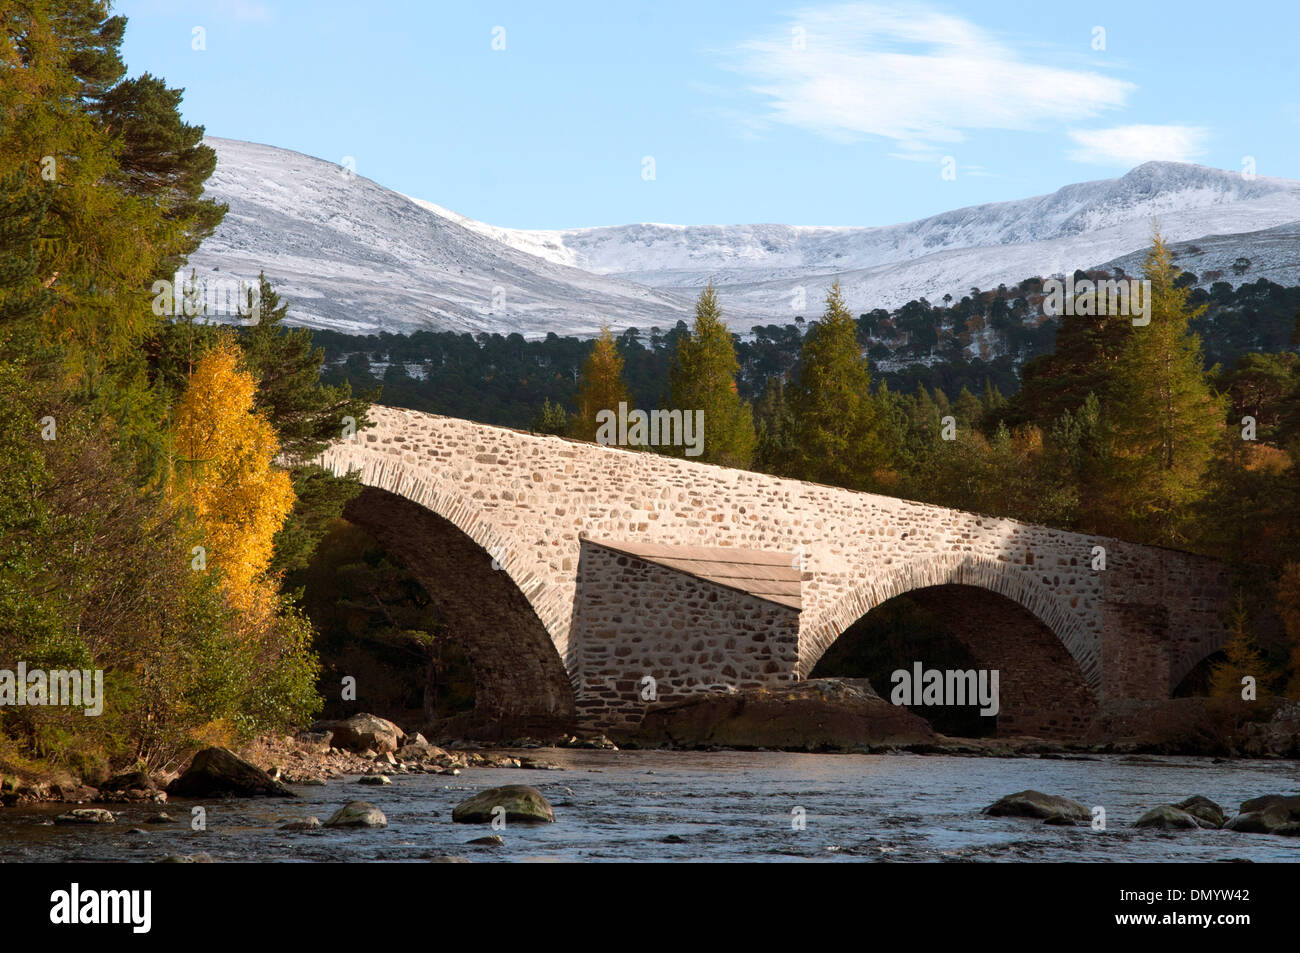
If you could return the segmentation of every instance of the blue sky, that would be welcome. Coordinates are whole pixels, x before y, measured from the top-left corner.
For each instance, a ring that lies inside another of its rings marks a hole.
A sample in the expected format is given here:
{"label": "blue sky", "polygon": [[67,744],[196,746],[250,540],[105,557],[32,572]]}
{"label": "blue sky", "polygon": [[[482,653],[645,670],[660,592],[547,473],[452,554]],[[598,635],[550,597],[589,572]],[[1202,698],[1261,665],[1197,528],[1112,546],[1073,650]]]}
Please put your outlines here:
{"label": "blue sky", "polygon": [[[212,134],[270,144],[338,162],[352,156],[358,175],[499,226],[551,228],[636,222],[884,225],[983,202],[1043,194],[1071,182],[1116,176],[1147,159],[1179,159],[1238,171],[1249,158],[1258,174],[1300,179],[1300,94],[1294,65],[1300,6],[1291,0],[1225,7],[1220,3],[1094,2],[1070,4],[997,0],[961,4],[709,2],[488,3],[303,0],[121,0],[115,9],[129,18],[124,50],[131,74],[150,71],[185,89],[184,116]],[[195,28],[201,26],[204,50],[195,50]]]}

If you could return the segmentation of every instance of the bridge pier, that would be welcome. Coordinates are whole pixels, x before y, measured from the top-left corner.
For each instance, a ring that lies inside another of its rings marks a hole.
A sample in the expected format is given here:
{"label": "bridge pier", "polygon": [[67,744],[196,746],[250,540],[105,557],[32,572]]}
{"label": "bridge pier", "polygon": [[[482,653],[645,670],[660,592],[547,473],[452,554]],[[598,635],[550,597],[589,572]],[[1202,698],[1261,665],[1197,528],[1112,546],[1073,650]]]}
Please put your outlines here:
{"label": "bridge pier", "polygon": [[635,728],[651,701],[674,701],[703,692],[723,692],[789,683],[797,680],[799,625],[798,573],[792,554],[583,540],[581,547],[574,615],[567,666],[575,678],[577,714],[584,725],[597,728]]}

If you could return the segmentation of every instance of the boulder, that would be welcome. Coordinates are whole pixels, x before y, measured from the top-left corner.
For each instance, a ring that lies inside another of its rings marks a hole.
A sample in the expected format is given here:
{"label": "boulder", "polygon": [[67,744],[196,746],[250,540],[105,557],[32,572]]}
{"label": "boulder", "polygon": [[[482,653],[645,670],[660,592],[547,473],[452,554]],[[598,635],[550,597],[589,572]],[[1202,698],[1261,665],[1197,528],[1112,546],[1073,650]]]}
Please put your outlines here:
{"label": "boulder", "polygon": [[1289,796],[1281,795],[1266,795],[1243,802],[1240,807],[1240,811],[1244,813],[1275,809],[1286,812],[1294,820],[1300,821],[1300,796],[1294,795]]}
{"label": "boulder", "polygon": [[1080,822],[1074,817],[1058,813],[1049,816],[1043,820],[1043,824],[1049,826],[1078,826]]}
{"label": "boulder", "polygon": [[1282,833],[1281,829],[1300,822],[1300,796],[1266,795],[1245,801],[1241,805],[1241,812],[1223,825],[1225,829],[1246,833]]}
{"label": "boulder", "polygon": [[122,792],[136,789],[149,791],[153,790],[155,786],[148,772],[138,769],[118,774],[97,785],[101,791],[116,792]]}
{"label": "boulder", "polygon": [[114,823],[116,819],[110,811],[104,809],[90,808],[80,808],[55,816],[54,824],[91,824]]}
{"label": "boulder", "polygon": [[224,748],[212,747],[197,752],[186,770],[168,785],[167,792],[173,796],[191,797],[206,797],[218,795],[294,797],[294,792],[259,768]]}
{"label": "boulder", "polygon": [[396,751],[405,735],[401,728],[390,721],[368,713],[361,713],[342,721],[318,723],[313,730],[328,730],[333,732],[332,745],[336,747],[362,754],[369,752],[371,756]]}
{"label": "boulder", "polygon": [[319,818],[315,816],[310,816],[304,819],[293,821],[280,825],[279,830],[286,831],[305,831],[321,829],[323,825]]}
{"label": "boulder", "polygon": [[468,858],[452,855],[438,855],[429,859],[429,863],[472,863]]}
{"label": "boulder", "polygon": [[370,828],[387,827],[386,817],[380,809],[365,801],[353,801],[341,808],[325,823],[325,827],[366,827]]}
{"label": "boulder", "polygon": [[1005,796],[981,812],[991,816],[1026,817],[1044,819],[1057,815],[1079,821],[1087,821],[1091,819],[1091,812],[1083,804],[1062,796],[1044,794],[1032,789]]}
{"label": "boulder", "polygon": [[1229,820],[1224,824],[1224,829],[1244,833],[1274,833],[1279,829],[1287,826],[1293,823],[1285,812],[1269,808],[1265,810],[1243,812]]}
{"label": "boulder", "polygon": [[357,782],[358,784],[379,786],[392,784],[391,779],[384,775],[378,774],[373,775],[366,775],[359,778]]}
{"label": "boulder", "polygon": [[1197,817],[1187,811],[1173,805],[1163,804],[1144,813],[1132,826],[1139,828],[1152,828],[1169,830],[1176,829],[1198,829],[1203,826],[1215,826],[1207,822],[1203,822]]}
{"label": "boulder", "polygon": [[1222,808],[1216,803],[1211,800],[1197,794],[1182,801],[1173,806],[1186,812],[1216,828],[1222,827],[1226,820],[1226,816]]}
{"label": "boulder", "polygon": [[468,845],[487,847],[503,847],[505,843],[503,838],[499,835],[494,834],[473,839],[467,842]]}
{"label": "boulder", "polygon": [[864,680],[810,679],[790,684],[728,693],[704,693],[679,700],[653,703],[648,707],[634,738],[639,744],[694,748],[722,747],[743,749],[826,750],[852,751],[871,745],[894,745],[933,744],[939,739],[929,723],[902,706],[896,706],[878,696]]}
{"label": "boulder", "polygon": [[449,760],[450,756],[443,748],[421,741],[406,743],[396,751],[395,757],[397,761],[402,763],[411,762],[420,762]]}
{"label": "boulder", "polygon": [[453,809],[452,820],[457,823],[490,823],[498,814],[494,814],[495,808],[504,808],[505,822],[526,823],[550,823],[555,821],[553,809],[542,794],[536,789],[527,785],[507,785],[483,791],[461,802]]}

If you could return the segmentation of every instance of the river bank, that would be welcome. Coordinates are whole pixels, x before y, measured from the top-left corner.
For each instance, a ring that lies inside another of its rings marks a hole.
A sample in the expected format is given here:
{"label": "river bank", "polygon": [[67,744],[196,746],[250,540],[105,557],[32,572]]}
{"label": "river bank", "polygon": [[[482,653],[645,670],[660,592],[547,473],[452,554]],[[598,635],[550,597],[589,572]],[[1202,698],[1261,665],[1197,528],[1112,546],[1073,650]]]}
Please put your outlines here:
{"label": "river bank", "polygon": [[[598,730],[491,742],[454,738],[433,745],[419,732],[408,733],[395,723],[364,712],[344,721],[320,722],[297,734],[259,737],[237,753],[279,783],[311,786],[358,776],[455,775],[469,769],[545,770],[555,766],[535,753],[541,750],[777,751],[874,755],[916,755],[963,758],[1092,760],[1106,756],[1179,756],[1210,759],[1215,765],[1250,760],[1295,761],[1300,755],[1300,713],[1294,703],[1274,705],[1263,719],[1239,721],[1230,731],[1221,730],[1223,722],[1202,699],[1179,699],[1152,708],[1144,720],[1139,710],[1106,726],[1115,737],[1069,741],[1031,737],[952,738],[934,732],[924,720],[845,680],[813,680],[781,691],[709,696],[669,705],[652,705],[641,726],[607,736]],[[64,772],[6,772],[0,779],[0,807],[14,807],[46,802],[81,805],[164,804],[181,770],[145,772],[133,769],[107,778],[80,778]]]}

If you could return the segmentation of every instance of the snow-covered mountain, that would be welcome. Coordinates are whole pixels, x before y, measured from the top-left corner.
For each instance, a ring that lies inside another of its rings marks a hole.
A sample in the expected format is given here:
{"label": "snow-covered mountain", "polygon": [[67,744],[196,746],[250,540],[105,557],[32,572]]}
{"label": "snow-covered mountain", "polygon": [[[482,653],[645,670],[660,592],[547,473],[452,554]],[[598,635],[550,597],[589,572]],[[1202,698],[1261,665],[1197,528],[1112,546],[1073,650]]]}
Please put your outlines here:
{"label": "snow-covered mountain", "polygon": [[[231,205],[226,220],[191,261],[196,270],[250,278],[263,268],[293,303],[291,313],[300,323],[349,331],[435,329],[591,333],[606,318],[613,327],[670,325],[689,316],[693,296],[712,279],[733,329],[817,314],[824,289],[838,277],[852,311],[894,306],[924,295],[931,300],[1082,268],[1120,264],[1135,273],[1155,219],[1166,238],[1180,244],[1180,265],[1196,273],[1217,271],[1234,284],[1263,277],[1294,284],[1300,276],[1300,182],[1232,173],[1183,163],[1149,162],[1118,178],[1069,185],[1050,195],[965,208],[904,224],[876,227],[819,227],[776,225],[687,226],[640,224],[547,231],[503,228],[474,221],[435,204],[401,195],[324,161],[267,146],[209,138],[219,157],[207,193]],[[1235,275],[1230,266],[1239,257],[1252,259],[1249,271]]]}
{"label": "snow-covered mountain", "polygon": [[225,220],[188,263],[201,279],[215,275],[253,280],[263,269],[282,297],[291,300],[290,317],[296,323],[354,333],[419,330],[569,332],[597,329],[604,315],[619,329],[630,324],[649,326],[688,312],[688,297],[545,260],[484,236],[338,165],[279,148],[211,137],[205,141],[217,150],[218,162],[204,195],[230,204]]}

